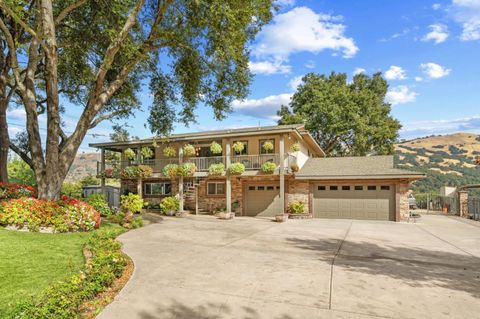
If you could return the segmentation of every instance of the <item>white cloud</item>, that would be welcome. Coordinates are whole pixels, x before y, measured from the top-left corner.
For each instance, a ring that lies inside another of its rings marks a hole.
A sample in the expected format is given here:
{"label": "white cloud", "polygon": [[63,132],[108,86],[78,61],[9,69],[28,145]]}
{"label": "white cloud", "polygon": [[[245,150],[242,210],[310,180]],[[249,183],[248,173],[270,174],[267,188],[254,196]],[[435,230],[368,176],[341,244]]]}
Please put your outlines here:
{"label": "white cloud", "polygon": [[281,105],[288,105],[293,94],[289,93],[283,93],[285,94],[274,95],[268,96],[264,98],[256,99],[246,99],[242,101],[235,100],[232,104],[233,110],[237,113],[254,117],[270,119],[278,119],[277,112],[280,108]]}
{"label": "white cloud", "polygon": [[358,67],[354,69],[353,74],[354,76],[359,74],[366,73],[366,69]]}
{"label": "white cloud", "polygon": [[316,64],[315,65],[315,61],[311,60],[309,60],[304,64],[305,68],[311,69],[315,68]]}
{"label": "white cloud", "polygon": [[353,39],[345,36],[345,26],[339,22],[340,18],[326,14],[319,14],[306,7],[297,7],[287,12],[276,15],[271,23],[265,26],[258,36],[258,41],[253,49],[253,53],[258,57],[268,57],[283,61],[287,61],[291,53],[304,52],[318,53],[328,49],[342,53],[343,57],[347,58],[351,58],[359,51]]}
{"label": "white cloud", "polygon": [[296,1],[294,0],[276,0],[275,3],[281,6],[291,6],[295,5]]}
{"label": "white cloud", "polygon": [[434,10],[438,10],[441,9],[442,5],[438,3],[434,3],[432,6],[433,11]]}
{"label": "white cloud", "polygon": [[273,61],[275,62],[267,61],[262,61],[258,62],[249,62],[249,67],[251,72],[255,74],[264,74],[268,75],[275,74],[283,74],[290,73],[291,71],[291,66],[285,64],[284,65],[282,61]]}
{"label": "white cloud", "polygon": [[461,24],[463,29],[460,38],[463,41],[467,41],[480,40],[480,0],[452,0],[452,10],[455,21]]}
{"label": "white cloud", "polygon": [[423,121],[404,124],[402,128],[400,133],[403,138],[408,138],[428,135],[437,134],[448,134],[458,132],[480,132],[480,114],[475,116],[462,118],[441,120]]}
{"label": "white cloud", "polygon": [[298,86],[303,82],[302,79],[304,75],[299,75],[301,76],[297,76],[291,79],[288,84],[290,88],[294,91],[296,91]]}
{"label": "white cloud", "polygon": [[423,78],[419,76],[416,76],[415,79],[416,82],[420,82],[423,81]]}
{"label": "white cloud", "polygon": [[392,65],[385,73],[385,78],[388,80],[402,80],[406,79],[406,74],[405,70],[401,67]]}
{"label": "white cloud", "polygon": [[418,94],[418,93],[411,91],[407,86],[401,85],[400,85],[389,90],[386,95],[386,101],[390,104],[395,105],[413,102],[415,101]]}
{"label": "white cloud", "polygon": [[441,43],[446,41],[449,35],[447,26],[443,24],[433,24],[429,26],[429,27],[431,31],[425,35],[422,39],[422,41],[434,41],[436,45],[437,44]]}
{"label": "white cloud", "polygon": [[427,77],[433,79],[438,79],[446,76],[450,74],[451,70],[452,69],[447,69],[439,64],[433,63],[429,62],[431,63],[424,63],[420,65],[420,68]]}

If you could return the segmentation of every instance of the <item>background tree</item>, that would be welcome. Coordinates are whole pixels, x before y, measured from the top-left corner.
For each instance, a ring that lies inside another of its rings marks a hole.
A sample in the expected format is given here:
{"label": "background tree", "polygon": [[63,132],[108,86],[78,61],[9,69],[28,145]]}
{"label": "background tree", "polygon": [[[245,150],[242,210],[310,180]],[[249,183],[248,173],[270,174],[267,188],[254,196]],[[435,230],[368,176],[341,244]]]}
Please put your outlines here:
{"label": "background tree", "polygon": [[35,177],[33,170],[22,160],[18,158],[13,158],[8,161],[8,174],[9,178],[8,182],[12,183],[34,185],[36,184]]}
{"label": "background tree", "polygon": [[299,86],[288,107],[283,105],[278,113],[281,118],[278,124],[288,124],[305,123],[305,128],[309,130],[328,156],[362,156],[373,153],[378,155],[393,154],[393,145],[398,137],[398,132],[401,127],[399,122],[390,115],[391,105],[385,102],[388,85],[379,72],[371,77],[361,73],[353,77],[353,83],[348,83],[346,73],[332,73],[328,76],[315,74],[306,74],[303,79],[303,83]]}
{"label": "background tree", "polygon": [[[150,88],[156,100],[151,107],[151,121],[162,116],[162,110],[169,110],[177,115],[178,120],[188,123],[195,119],[194,111],[197,104],[202,103],[212,107],[216,118],[221,120],[231,109],[231,101],[246,97],[251,77],[248,68],[248,46],[263,25],[272,18],[272,0],[138,0],[134,1],[120,0],[103,1],[79,0],[52,1],[48,0],[0,0],[0,13],[14,20],[30,36],[23,46],[19,46],[3,19],[0,19],[0,29],[11,53],[11,64],[17,92],[25,108],[29,154],[35,174],[40,199],[58,199],[62,183],[88,130],[105,120],[128,117],[139,104],[136,96],[143,82],[150,79]],[[72,133],[67,135],[62,124],[62,98],[81,108],[81,115]],[[41,139],[37,107],[37,96],[44,96],[47,123],[44,144]],[[162,117],[161,125],[150,126],[154,133],[161,134],[169,133],[173,119]],[[19,69],[19,56],[27,61],[24,69]],[[180,105],[178,112],[173,108]]]}

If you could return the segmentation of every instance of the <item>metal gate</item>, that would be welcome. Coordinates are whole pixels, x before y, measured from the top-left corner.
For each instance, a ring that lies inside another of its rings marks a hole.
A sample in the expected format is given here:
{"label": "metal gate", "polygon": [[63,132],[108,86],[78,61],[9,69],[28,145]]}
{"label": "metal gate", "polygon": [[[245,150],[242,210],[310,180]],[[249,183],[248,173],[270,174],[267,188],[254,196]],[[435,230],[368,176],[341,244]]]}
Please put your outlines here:
{"label": "metal gate", "polygon": [[480,198],[469,198],[468,203],[468,210],[470,218],[471,218],[478,221],[479,219],[480,221]]}

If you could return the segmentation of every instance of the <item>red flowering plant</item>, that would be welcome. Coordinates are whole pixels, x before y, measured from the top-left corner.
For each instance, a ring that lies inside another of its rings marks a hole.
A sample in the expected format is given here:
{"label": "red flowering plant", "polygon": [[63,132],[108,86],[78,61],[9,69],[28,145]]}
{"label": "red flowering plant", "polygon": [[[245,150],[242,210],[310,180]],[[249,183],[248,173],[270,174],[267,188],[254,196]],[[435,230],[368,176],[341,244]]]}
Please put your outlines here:
{"label": "red flowering plant", "polygon": [[37,197],[37,192],[35,188],[29,185],[19,184],[0,183],[0,200],[20,198],[23,197]]}

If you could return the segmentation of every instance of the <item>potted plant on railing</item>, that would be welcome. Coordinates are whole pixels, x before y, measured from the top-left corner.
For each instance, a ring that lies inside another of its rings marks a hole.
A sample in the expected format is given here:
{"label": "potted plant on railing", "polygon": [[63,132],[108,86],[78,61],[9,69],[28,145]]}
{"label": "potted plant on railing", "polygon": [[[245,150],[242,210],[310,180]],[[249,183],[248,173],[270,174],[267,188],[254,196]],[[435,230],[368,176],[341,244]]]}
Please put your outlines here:
{"label": "potted plant on railing", "polygon": [[118,170],[111,168],[106,168],[100,175],[100,177],[105,178],[117,178],[118,176]]}
{"label": "potted plant on railing", "polygon": [[168,146],[163,149],[163,154],[164,156],[169,158],[174,157],[176,156],[176,152],[175,148],[171,147],[172,146]]}
{"label": "potted plant on railing", "polygon": [[137,166],[127,166],[129,167],[125,167],[121,172],[121,177],[125,179],[133,179],[138,177],[138,171]]}
{"label": "potted plant on railing", "polygon": [[274,145],[272,141],[265,141],[262,146],[263,149],[268,153],[272,152],[274,149]]}
{"label": "potted plant on railing", "polygon": [[309,214],[305,213],[305,204],[303,201],[295,200],[290,202],[289,201],[288,208],[289,218],[294,219],[300,219],[309,218],[310,216]]}
{"label": "potted plant on railing", "polygon": [[174,216],[179,209],[179,200],[175,197],[171,196],[163,199],[162,200],[160,204],[160,207],[163,213],[168,216]]}
{"label": "potted plant on railing", "polygon": [[134,152],[131,148],[126,148],[128,149],[125,149],[123,153],[124,153],[125,157],[129,160],[135,160],[136,156],[135,150]]}
{"label": "potted plant on railing", "polygon": [[188,163],[184,163],[178,167],[178,174],[184,177],[189,177],[193,176],[197,169],[195,164],[194,163],[186,162]]}
{"label": "potted plant on railing", "polygon": [[225,167],[223,163],[214,163],[216,164],[211,164],[209,168],[209,173],[207,173],[211,176],[217,176],[222,175],[225,171]]}
{"label": "potted plant on railing", "polygon": [[195,156],[196,152],[195,151],[195,147],[190,144],[187,144],[183,146],[183,155],[186,157],[190,157]]}
{"label": "potted plant on railing", "polygon": [[222,152],[222,148],[220,144],[214,141],[210,144],[210,151],[215,155],[220,155]]}
{"label": "potted plant on railing", "polygon": [[261,169],[263,173],[268,174],[273,174],[277,168],[277,164],[274,163],[269,161],[262,164]]}
{"label": "potted plant on railing", "polygon": [[235,154],[241,154],[245,148],[245,146],[243,142],[238,141],[236,142],[232,145],[232,148]]}
{"label": "potted plant on railing", "polygon": [[152,176],[153,174],[153,170],[150,166],[144,165],[139,165],[135,168],[137,168],[137,177],[140,178],[148,178]]}
{"label": "potted plant on railing", "polygon": [[234,175],[240,175],[245,172],[245,166],[244,164],[239,162],[235,162],[230,165],[228,169],[229,174]]}
{"label": "potted plant on railing", "polygon": [[179,172],[179,166],[176,164],[167,164],[162,170],[162,174],[166,177],[174,178],[178,176]]}

